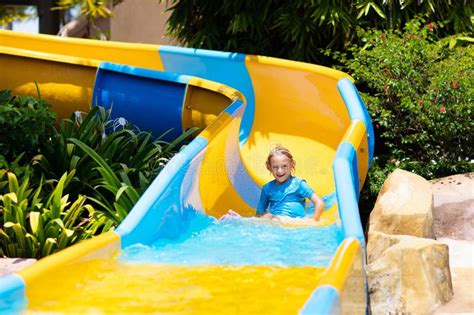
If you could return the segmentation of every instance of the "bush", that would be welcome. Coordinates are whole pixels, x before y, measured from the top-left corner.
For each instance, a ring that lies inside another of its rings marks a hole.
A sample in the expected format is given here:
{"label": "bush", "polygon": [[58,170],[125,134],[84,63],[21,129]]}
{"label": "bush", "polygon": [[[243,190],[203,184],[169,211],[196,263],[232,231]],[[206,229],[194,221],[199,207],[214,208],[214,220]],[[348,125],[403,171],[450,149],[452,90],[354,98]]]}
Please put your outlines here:
{"label": "bush", "polygon": [[443,22],[446,26],[443,30],[447,35],[459,32],[473,32],[472,5],[466,5],[466,0],[434,1],[387,1],[383,0],[305,1],[298,0],[290,1],[276,0],[242,1],[229,0],[219,1],[197,0],[167,0],[171,14],[168,23],[168,33],[190,47],[264,55],[327,65],[331,60],[322,54],[322,50],[329,49],[344,51],[350,44],[359,41],[356,31],[356,26],[375,27],[382,29],[399,29],[417,14],[424,14],[434,21]]}
{"label": "bush", "polygon": [[49,104],[41,100],[26,96],[12,96],[9,90],[0,91],[0,151],[3,158],[0,160],[12,161],[19,155],[23,153],[25,159],[29,159],[34,155],[42,151],[45,143],[47,143],[54,130],[54,125],[56,118],[56,114],[51,111]]}
{"label": "bush", "polygon": [[113,222],[112,226],[118,225],[125,217],[151,182],[176,152],[176,148],[193,135],[198,129],[192,128],[171,143],[165,142],[161,140],[164,134],[154,139],[150,132],[142,132],[131,126],[124,118],[110,120],[110,112],[97,105],[88,114],[76,112],[68,119],[63,120],[58,131],[52,138],[49,150],[34,158],[34,165],[36,170],[48,179],[56,180],[65,172],[76,171],[66,192],[75,198],[80,194],[87,195],[91,203],[97,211],[101,212]]}
{"label": "bush", "polygon": [[[107,231],[119,224],[125,217],[151,182],[176,152],[179,145],[188,140],[198,129],[192,128],[169,144],[161,140],[162,136],[154,139],[150,132],[142,132],[133,127],[122,118],[110,120],[110,112],[101,107],[94,107],[88,114],[74,113],[70,119],[63,120],[56,131],[52,122],[50,128],[44,128],[34,132],[23,125],[28,121],[30,125],[48,120],[44,117],[54,117],[47,104],[33,98],[18,96],[13,98],[8,91],[0,92],[5,104],[4,112],[15,114],[7,130],[19,130],[24,133],[25,140],[38,145],[32,149],[18,144],[4,155],[0,155],[0,256],[40,258],[53,253],[79,241]],[[24,104],[25,110],[19,110],[14,107]]]}
{"label": "bush", "polygon": [[361,37],[365,39],[365,47],[352,47],[353,56],[344,62],[364,93],[361,93],[371,115],[376,133],[376,157],[368,178],[367,185],[361,197],[362,207],[368,207],[375,198],[387,174],[397,167],[410,171],[429,179],[460,173],[473,171],[473,148],[472,144],[474,88],[472,81],[474,74],[474,64],[472,45],[460,45],[462,37],[451,37],[440,39],[436,37],[437,25],[418,19],[407,24],[403,32],[384,32],[373,30],[362,32]]}
{"label": "bush", "polygon": [[69,196],[64,194],[64,189],[69,183],[74,175],[74,172],[64,174],[58,181],[53,184],[53,190],[49,193],[44,193],[45,187],[49,184],[42,180],[38,183],[31,183],[29,173],[25,173],[20,182],[14,174],[5,170],[0,170],[0,188],[3,192],[0,196],[0,208],[2,212],[0,224],[0,256],[41,258],[60,250],[80,240],[93,236],[99,227],[104,224],[99,214],[94,213],[94,209],[86,203],[86,197],[81,195],[73,202],[69,202]]}

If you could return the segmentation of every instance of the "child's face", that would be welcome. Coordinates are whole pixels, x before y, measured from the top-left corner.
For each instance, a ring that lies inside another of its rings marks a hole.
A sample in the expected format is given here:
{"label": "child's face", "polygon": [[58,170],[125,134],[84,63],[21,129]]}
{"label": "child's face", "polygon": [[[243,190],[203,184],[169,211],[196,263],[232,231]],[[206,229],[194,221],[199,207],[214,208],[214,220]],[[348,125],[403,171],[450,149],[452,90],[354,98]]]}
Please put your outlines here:
{"label": "child's face", "polygon": [[271,158],[270,163],[270,171],[278,183],[284,183],[291,175],[291,171],[293,166],[292,162],[287,156],[283,155],[276,155]]}

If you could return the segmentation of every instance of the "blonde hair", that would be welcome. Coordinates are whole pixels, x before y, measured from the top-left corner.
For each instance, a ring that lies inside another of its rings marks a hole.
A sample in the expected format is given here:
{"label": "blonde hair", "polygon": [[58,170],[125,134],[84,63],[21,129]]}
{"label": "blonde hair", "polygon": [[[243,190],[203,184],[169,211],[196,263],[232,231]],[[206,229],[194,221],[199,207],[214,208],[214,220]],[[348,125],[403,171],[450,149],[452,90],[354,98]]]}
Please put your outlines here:
{"label": "blonde hair", "polygon": [[293,156],[288,149],[280,145],[278,145],[273,149],[271,150],[267,158],[266,165],[267,169],[271,172],[271,159],[275,156],[286,156],[291,162],[291,172],[295,171],[295,168],[296,162],[293,157]]}

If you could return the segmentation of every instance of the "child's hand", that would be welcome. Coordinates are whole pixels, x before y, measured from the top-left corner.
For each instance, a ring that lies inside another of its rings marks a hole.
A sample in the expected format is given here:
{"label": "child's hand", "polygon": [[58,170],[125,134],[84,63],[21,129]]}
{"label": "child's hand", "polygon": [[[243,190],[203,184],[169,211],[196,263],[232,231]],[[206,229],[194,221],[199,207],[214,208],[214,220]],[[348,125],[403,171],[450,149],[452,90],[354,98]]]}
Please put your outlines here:
{"label": "child's hand", "polygon": [[220,221],[226,220],[227,219],[238,218],[242,217],[239,214],[231,209],[229,209],[227,213],[228,214],[223,215],[219,220]]}
{"label": "child's hand", "polygon": [[262,218],[267,219],[272,219],[275,217],[273,215],[269,213],[265,213],[262,217]]}

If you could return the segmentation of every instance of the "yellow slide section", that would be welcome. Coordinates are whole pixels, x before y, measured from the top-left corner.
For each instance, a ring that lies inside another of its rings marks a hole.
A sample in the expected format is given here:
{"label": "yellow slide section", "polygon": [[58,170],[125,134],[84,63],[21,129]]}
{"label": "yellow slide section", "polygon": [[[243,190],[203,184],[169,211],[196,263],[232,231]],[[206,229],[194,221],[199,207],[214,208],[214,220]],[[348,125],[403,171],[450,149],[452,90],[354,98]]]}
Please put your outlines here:
{"label": "yellow slide section", "polygon": [[[254,86],[256,108],[252,130],[247,142],[243,147],[241,153],[247,168],[254,178],[262,185],[266,182],[273,179],[264,166],[269,152],[275,145],[280,144],[288,148],[296,160],[296,176],[306,179],[309,185],[321,196],[329,194],[335,191],[332,165],[337,147],[341,140],[346,128],[351,122],[344,103],[337,90],[337,81],[345,75],[330,69],[301,63],[273,58],[256,56],[248,56],[246,62]],[[329,211],[325,211],[324,216],[327,222],[334,223],[337,218],[337,206],[335,205]],[[320,73],[310,73],[311,69]]]}
{"label": "yellow slide section", "polygon": [[[25,314],[46,314],[66,312],[72,314],[202,314],[268,314],[270,309],[272,314],[296,314],[315,287],[323,269],[314,267],[294,267],[290,268],[261,266],[202,266],[139,264],[122,263],[112,259],[105,259],[84,263],[80,263],[58,270],[53,277],[48,273],[27,288],[30,298],[29,311]],[[49,283],[47,293],[44,287],[44,283]]]}

